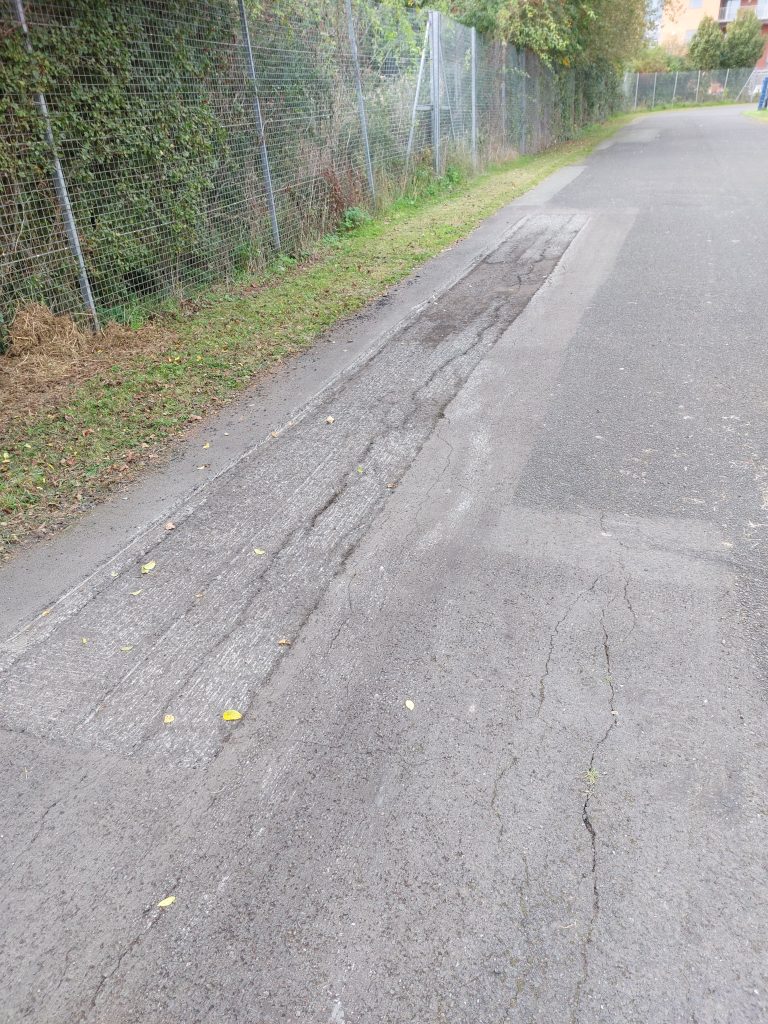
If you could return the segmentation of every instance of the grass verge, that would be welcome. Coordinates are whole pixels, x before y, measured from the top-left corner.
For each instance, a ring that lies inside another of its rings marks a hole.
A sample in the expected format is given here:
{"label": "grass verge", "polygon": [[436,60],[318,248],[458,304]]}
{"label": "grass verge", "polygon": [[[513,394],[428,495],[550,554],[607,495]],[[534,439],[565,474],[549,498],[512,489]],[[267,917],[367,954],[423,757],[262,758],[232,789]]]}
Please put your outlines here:
{"label": "grass verge", "polygon": [[168,452],[171,444],[194,421],[226,402],[258,376],[291,355],[307,348],[320,333],[377,297],[419,265],[468,234],[488,216],[535,185],[560,167],[580,159],[635,115],[625,115],[586,130],[579,138],[534,156],[520,158],[465,181],[451,173],[418,194],[399,199],[376,218],[318,243],[302,264],[283,259],[258,278],[204,295],[197,303],[159,321],[165,346],[118,356],[114,349],[92,353],[82,364],[84,373],[51,390],[49,400],[38,401],[5,422],[0,448],[0,554],[8,555],[13,544],[60,529],[113,488]]}
{"label": "grass verge", "polygon": [[764,123],[768,123],[768,110],[760,111],[756,110],[745,111],[745,116],[754,119],[761,121]]}

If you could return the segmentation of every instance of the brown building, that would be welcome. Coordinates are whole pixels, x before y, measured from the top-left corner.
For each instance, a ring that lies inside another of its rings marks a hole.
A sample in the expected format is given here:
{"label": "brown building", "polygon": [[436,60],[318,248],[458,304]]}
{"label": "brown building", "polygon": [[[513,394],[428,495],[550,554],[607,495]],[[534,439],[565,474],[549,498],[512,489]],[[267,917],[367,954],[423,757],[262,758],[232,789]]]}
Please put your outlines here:
{"label": "brown building", "polygon": [[659,31],[659,44],[672,52],[681,52],[686,50],[702,19],[708,16],[718,21],[722,0],[679,0],[676,4],[665,5]]}

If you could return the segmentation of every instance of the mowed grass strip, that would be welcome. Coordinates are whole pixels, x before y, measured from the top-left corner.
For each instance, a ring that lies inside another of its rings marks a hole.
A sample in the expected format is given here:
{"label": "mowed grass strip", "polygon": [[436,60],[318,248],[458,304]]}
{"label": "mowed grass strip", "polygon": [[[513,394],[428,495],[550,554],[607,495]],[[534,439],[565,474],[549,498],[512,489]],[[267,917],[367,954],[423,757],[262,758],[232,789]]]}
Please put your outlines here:
{"label": "mowed grass strip", "polygon": [[580,160],[630,118],[630,114],[585,130],[579,138],[535,156],[520,158],[464,182],[451,175],[432,185],[425,194],[396,201],[374,219],[351,231],[319,241],[302,264],[284,260],[257,278],[206,294],[193,307],[195,311],[162,316],[157,325],[173,339],[163,351],[132,352],[130,358],[105,365],[71,387],[53,406],[11,418],[0,440],[0,551],[7,555],[19,541],[54,532],[112,489],[165,455],[193,418],[205,416],[282,360],[308,347],[319,334],[379,296],[415,268],[465,236],[491,214],[537,184],[559,167]]}

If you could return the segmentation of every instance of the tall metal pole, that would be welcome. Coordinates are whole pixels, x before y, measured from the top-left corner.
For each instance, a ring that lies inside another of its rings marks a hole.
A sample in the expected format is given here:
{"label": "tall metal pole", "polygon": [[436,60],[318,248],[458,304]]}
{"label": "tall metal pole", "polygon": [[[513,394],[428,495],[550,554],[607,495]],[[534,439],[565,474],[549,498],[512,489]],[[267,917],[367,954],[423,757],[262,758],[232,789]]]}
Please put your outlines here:
{"label": "tall metal pole", "polygon": [[[80,244],[79,237],[71,205],[66,182],[54,138],[49,111],[43,90],[36,92],[36,103],[43,121],[46,141],[50,149],[53,162],[53,175],[56,194],[63,218],[70,249],[77,263],[80,293],[92,327],[97,332],[100,327],[92,292]],[[23,4],[23,0],[14,0],[15,12],[23,33],[25,49],[28,55],[33,56],[33,50]]]}
{"label": "tall metal pole", "polygon": [[634,104],[634,110],[638,109],[637,108],[638,102],[639,80],[639,71],[636,75],[636,86]]}
{"label": "tall metal pole", "polygon": [[477,141],[477,84],[476,80],[477,76],[477,54],[476,49],[477,34],[476,29],[472,26],[470,35],[471,43],[471,153],[473,166],[477,167],[478,160]]}
{"label": "tall metal pole", "polygon": [[506,42],[502,42],[502,66],[501,89],[502,127],[502,142],[506,144],[507,134],[507,46]]}
{"label": "tall metal pole", "polygon": [[656,93],[657,89],[658,71],[654,75],[654,84],[652,101],[651,108],[653,109],[655,106]]}
{"label": "tall metal pole", "polygon": [[524,49],[518,51],[518,59],[522,74],[521,113],[521,143],[520,147],[521,153],[525,153],[527,149],[528,121],[528,84],[529,78],[527,68],[527,51]]}
{"label": "tall metal pole", "polygon": [[432,141],[435,171],[439,176],[441,168],[440,143],[440,13],[432,10],[429,14],[430,24],[431,92],[432,120]]}
{"label": "tall metal pole", "polygon": [[451,101],[451,92],[445,69],[445,62],[442,47],[442,43],[440,43],[439,56],[439,61],[441,76],[441,81],[445,88],[445,92],[446,102],[451,129],[451,135],[454,141],[457,141],[457,138],[453,113],[453,109]]}
{"label": "tall metal pole", "polygon": [[412,111],[408,142],[406,152],[406,167],[409,162],[413,146],[417,113],[419,104],[419,99],[423,77],[429,34],[429,25],[428,23],[425,33],[418,72]]}
{"label": "tall metal pole", "polygon": [[698,75],[696,93],[695,102],[698,103],[701,78],[702,73],[699,69]]}
{"label": "tall metal pole", "polygon": [[723,91],[723,99],[726,99],[728,83],[729,78],[730,68],[726,69],[726,76]]}
{"label": "tall metal pole", "polygon": [[358,52],[351,0],[345,0],[347,18],[351,52],[354,67],[356,88],[367,175],[371,198],[375,203],[375,184],[371,158],[367,121]]}
{"label": "tall metal pole", "polygon": [[243,0],[238,0],[242,28],[243,42],[247,60],[248,74],[253,86],[253,109],[259,143],[261,165],[267,196],[267,201],[274,245],[277,251],[281,250],[281,242],[276,210],[269,158],[266,144],[263,119],[258,95],[256,74],[247,16]]}
{"label": "tall metal pole", "polygon": [[674,104],[676,97],[677,88],[678,82],[679,70],[675,74],[674,87],[673,92],[672,103]]}

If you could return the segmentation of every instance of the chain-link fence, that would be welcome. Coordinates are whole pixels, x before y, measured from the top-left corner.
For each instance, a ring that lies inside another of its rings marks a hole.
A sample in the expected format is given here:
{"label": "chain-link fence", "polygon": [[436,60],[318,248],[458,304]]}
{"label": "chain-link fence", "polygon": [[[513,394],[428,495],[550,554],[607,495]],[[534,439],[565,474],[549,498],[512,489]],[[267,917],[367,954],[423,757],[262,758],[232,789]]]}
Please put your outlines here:
{"label": "chain-link fence", "polygon": [[751,84],[754,77],[754,68],[742,69],[728,69],[708,71],[686,71],[658,73],[629,73],[625,75],[623,89],[627,109],[651,109],[682,104],[734,103],[741,100],[748,101],[753,99]]}
{"label": "chain-link fence", "polygon": [[548,69],[534,56],[491,41],[443,15],[402,11],[367,0],[316,0],[265,5],[247,0],[0,0],[0,346],[19,306],[34,301],[82,320],[132,322],[163,303],[255,272],[280,255],[300,254],[311,240],[336,227],[352,207],[368,208],[403,192],[412,176],[428,167],[440,173],[456,160],[479,167],[514,154],[533,152],[574,135],[581,125],[608,115],[621,101],[621,83],[610,73]]}

